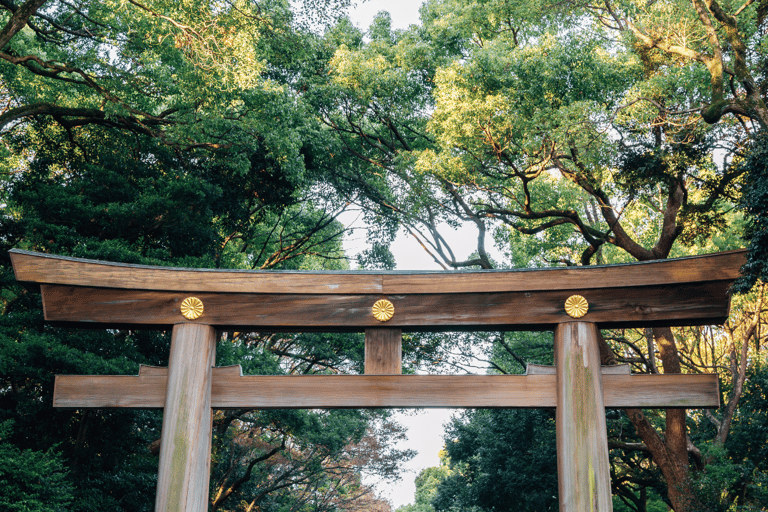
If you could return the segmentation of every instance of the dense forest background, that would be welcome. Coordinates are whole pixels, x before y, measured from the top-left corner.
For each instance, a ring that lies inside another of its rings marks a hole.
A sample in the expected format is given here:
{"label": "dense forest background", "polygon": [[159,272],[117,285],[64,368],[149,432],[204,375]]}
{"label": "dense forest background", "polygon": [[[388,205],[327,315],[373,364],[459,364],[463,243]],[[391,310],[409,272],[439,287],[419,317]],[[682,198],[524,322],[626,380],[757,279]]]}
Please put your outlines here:
{"label": "dense forest background", "polygon": [[[749,258],[725,326],[602,332],[603,364],[629,363],[636,373],[719,373],[724,405],[716,411],[607,411],[614,503],[617,511],[759,511],[768,508],[768,381],[764,298],[768,251],[768,4],[763,0],[542,0],[426,0],[419,25],[394,31],[385,12],[363,31],[346,18],[346,0],[103,0],[0,0],[0,297],[0,509],[12,511],[152,510],[161,412],[52,409],[54,374],[136,374],[139,364],[166,365],[170,343],[166,332],[61,330],[44,324],[39,296],[15,284],[7,250],[14,248],[121,262],[196,267],[260,269],[392,269],[390,246],[397,233],[407,232],[444,269],[586,265],[649,260],[749,247]],[[410,452],[397,448],[404,432],[387,411],[216,411],[209,509],[227,511],[385,511],[391,508],[362,483],[362,475],[395,480]],[[416,502],[400,511],[557,511],[553,411],[477,410],[457,415],[448,429],[441,464],[418,475]],[[521,373],[527,364],[552,362],[552,334],[491,332],[404,336],[404,371]],[[217,364],[241,364],[249,374],[361,372],[362,335],[226,333],[218,345]],[[363,211],[368,247],[352,261],[341,247],[346,228],[337,218],[348,209]],[[474,249],[471,258],[459,260],[448,232],[460,225],[472,225],[478,236],[457,242]],[[490,236],[504,257],[495,262],[485,245]]]}

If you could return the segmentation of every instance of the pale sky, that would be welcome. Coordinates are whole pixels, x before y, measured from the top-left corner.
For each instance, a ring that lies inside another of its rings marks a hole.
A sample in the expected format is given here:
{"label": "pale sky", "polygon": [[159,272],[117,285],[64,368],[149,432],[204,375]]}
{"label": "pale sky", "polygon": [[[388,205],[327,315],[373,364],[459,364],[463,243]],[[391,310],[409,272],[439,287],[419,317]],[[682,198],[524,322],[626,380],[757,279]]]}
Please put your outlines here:
{"label": "pale sky", "polygon": [[353,8],[350,13],[350,18],[357,27],[364,30],[368,28],[375,14],[381,11],[389,11],[392,21],[392,28],[397,29],[406,28],[412,24],[419,24],[419,9],[423,0],[368,0],[353,2]]}

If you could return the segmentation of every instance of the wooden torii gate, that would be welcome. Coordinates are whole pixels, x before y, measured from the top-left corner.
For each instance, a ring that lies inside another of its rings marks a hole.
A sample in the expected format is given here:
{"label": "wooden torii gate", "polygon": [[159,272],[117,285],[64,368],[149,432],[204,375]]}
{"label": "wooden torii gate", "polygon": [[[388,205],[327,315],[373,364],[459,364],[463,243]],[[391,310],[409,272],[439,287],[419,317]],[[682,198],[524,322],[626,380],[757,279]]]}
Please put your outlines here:
{"label": "wooden torii gate", "polygon": [[[11,250],[16,280],[42,292],[45,320],[62,326],[173,330],[168,368],[142,367],[138,376],[56,376],[54,408],[164,408],[156,512],[204,512],[208,510],[212,409],[436,407],[460,408],[513,407],[556,407],[557,453],[561,512],[612,511],[604,408],[711,408],[720,406],[717,375],[631,375],[628,367],[601,367],[597,341],[599,328],[718,324],[726,320],[730,304],[729,289],[745,259],[743,250],[689,258],[620,265],[534,270],[439,272],[318,272],[207,270],[126,265]],[[401,331],[507,330],[555,330],[555,367],[530,367],[526,375],[401,375]],[[276,331],[365,332],[365,375],[303,376],[242,376],[239,366],[214,368],[217,331]]]}

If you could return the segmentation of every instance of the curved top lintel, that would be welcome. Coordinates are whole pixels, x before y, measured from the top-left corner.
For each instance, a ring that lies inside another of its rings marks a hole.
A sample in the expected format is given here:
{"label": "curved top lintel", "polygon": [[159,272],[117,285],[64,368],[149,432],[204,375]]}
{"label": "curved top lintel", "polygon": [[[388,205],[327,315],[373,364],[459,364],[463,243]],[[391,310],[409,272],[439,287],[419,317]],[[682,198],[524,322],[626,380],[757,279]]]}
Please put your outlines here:
{"label": "curved top lintel", "polygon": [[745,260],[745,250],[739,250],[692,257],[615,265],[540,269],[391,272],[353,271],[263,271],[196,269],[134,265],[66,257],[13,249],[10,253],[17,281],[34,285],[46,284],[140,290],[225,293],[260,293],[302,295],[309,294],[428,294],[484,293],[520,291],[573,290],[588,288],[621,288],[735,280]]}

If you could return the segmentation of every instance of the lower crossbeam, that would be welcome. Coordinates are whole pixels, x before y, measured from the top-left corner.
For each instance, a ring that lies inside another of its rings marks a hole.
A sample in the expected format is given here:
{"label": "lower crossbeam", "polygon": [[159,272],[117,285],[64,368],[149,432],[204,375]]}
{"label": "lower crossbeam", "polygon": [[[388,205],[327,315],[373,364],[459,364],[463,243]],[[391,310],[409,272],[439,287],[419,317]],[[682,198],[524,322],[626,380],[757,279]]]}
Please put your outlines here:
{"label": "lower crossbeam", "polygon": [[[510,375],[320,375],[298,376],[242,376],[238,366],[214,368],[210,406],[215,409],[356,408],[555,408],[557,395],[556,374]],[[604,403],[606,408],[716,408],[721,404],[717,374],[685,375],[636,375],[603,373]],[[54,408],[129,408],[148,409],[164,407],[167,372],[165,368],[142,367],[139,376],[56,376]]]}

